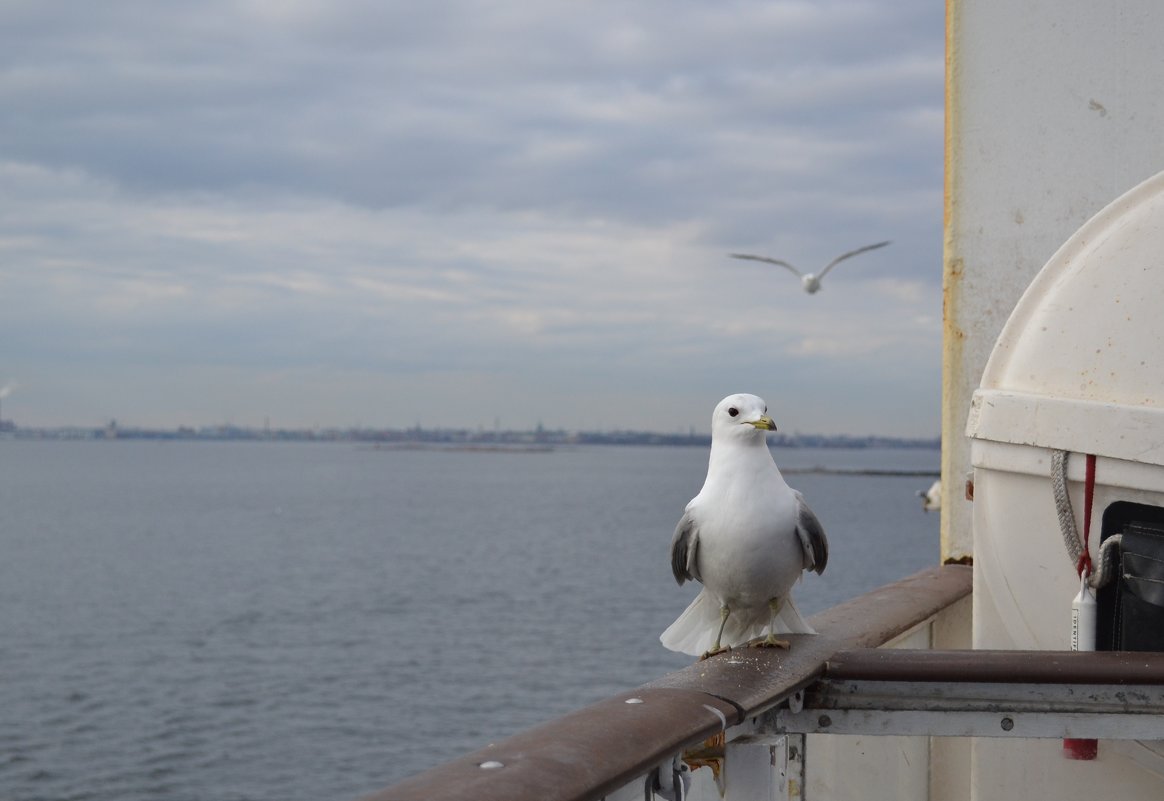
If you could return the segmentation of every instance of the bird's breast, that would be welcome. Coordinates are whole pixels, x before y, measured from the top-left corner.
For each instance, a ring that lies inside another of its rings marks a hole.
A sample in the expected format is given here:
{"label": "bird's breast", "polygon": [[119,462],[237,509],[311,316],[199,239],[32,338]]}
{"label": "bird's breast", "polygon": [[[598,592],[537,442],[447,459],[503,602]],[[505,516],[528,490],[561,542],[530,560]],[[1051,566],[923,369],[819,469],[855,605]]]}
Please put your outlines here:
{"label": "bird's breast", "polygon": [[790,492],[772,493],[759,497],[753,493],[745,498],[729,492],[693,509],[698,523],[699,536],[698,565],[702,583],[722,600],[747,605],[764,605],[769,598],[785,595],[802,572],[803,561],[796,529],[796,497]]}

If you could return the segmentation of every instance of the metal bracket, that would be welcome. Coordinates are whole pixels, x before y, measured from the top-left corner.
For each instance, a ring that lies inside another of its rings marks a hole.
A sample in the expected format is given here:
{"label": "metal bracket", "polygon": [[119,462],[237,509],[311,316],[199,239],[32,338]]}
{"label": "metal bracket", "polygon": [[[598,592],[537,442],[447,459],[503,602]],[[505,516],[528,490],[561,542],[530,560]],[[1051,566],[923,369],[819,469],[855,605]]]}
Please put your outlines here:
{"label": "metal bracket", "polygon": [[1021,684],[962,682],[910,682],[824,679],[809,688],[801,711],[784,708],[770,710],[758,719],[755,734],[817,733],[875,735],[907,735],[1148,740],[1164,738],[1164,685]]}
{"label": "metal bracket", "polygon": [[689,767],[682,761],[681,755],[677,754],[668,762],[661,763],[652,773],[647,775],[644,785],[644,795],[645,801],[652,801],[657,795],[669,801],[684,801],[691,782]]}

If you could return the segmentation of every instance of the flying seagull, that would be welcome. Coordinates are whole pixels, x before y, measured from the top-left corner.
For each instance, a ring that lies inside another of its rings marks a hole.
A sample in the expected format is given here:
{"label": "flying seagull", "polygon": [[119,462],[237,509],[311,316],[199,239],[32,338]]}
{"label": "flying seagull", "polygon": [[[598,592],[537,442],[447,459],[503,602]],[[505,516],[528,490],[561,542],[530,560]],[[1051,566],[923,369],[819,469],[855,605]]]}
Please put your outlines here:
{"label": "flying seagull", "polygon": [[659,639],[670,650],[706,657],[753,639],[757,647],[788,647],[788,642],[776,638],[777,632],[814,633],[793,602],[789,592],[805,569],[823,573],[828,559],[828,544],[823,528],[798,491],[787,486],[767,447],[765,433],[776,429],[763,400],[753,394],[734,394],[720,401],[712,415],[712,440],[707,475],[701,491],[689,502],[675,530],[671,546],[672,571],[680,586],[689,578],[703,583],[703,590]]}
{"label": "flying seagull", "polygon": [[827,273],[836,265],[844,260],[862,253],[889,245],[891,241],[884,241],[878,243],[867,245],[845,253],[834,259],[821,270],[819,275],[811,273],[803,273],[788,262],[763,256],[734,253],[728,254],[733,258],[757,261],[778,265],[786,268],[791,271],[801,279],[803,290],[812,295],[821,289],[821,282]]}

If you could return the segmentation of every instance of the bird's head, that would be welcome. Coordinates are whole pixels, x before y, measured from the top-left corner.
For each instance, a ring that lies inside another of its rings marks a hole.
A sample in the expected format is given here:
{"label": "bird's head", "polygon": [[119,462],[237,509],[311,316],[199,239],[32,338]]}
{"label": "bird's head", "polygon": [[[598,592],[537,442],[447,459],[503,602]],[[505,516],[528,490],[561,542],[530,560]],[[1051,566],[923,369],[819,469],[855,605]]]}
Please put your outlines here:
{"label": "bird's head", "polygon": [[774,421],[767,415],[767,406],[763,399],[751,394],[734,394],[723,399],[715,408],[712,419],[712,439],[738,439],[764,441],[765,432],[777,430]]}
{"label": "bird's head", "polygon": [[802,276],[801,281],[803,290],[810,294],[816,293],[821,287],[821,283],[819,277],[811,273]]}

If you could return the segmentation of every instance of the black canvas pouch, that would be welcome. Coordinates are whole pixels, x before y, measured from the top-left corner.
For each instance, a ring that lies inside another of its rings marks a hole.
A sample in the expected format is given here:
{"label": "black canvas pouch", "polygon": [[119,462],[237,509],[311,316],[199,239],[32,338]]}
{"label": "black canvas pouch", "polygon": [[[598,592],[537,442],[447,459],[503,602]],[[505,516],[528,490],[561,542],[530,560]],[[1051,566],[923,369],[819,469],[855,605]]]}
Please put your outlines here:
{"label": "black canvas pouch", "polygon": [[1121,544],[1119,591],[1119,616],[1116,633],[1116,646],[1119,650],[1140,651],[1164,651],[1164,534],[1153,527],[1133,526],[1124,531]]}

